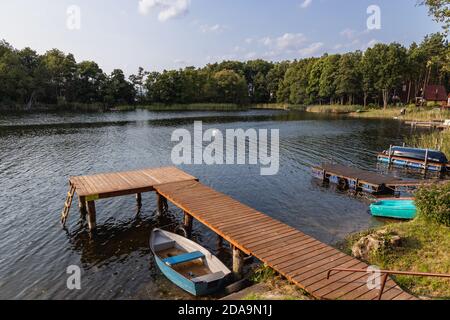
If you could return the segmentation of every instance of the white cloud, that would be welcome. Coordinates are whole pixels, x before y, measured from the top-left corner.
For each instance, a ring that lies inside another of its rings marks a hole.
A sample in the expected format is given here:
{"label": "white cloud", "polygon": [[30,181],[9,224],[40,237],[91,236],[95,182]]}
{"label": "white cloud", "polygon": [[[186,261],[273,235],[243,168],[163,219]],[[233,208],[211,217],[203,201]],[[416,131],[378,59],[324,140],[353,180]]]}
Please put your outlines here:
{"label": "white cloud", "polygon": [[320,42],[316,42],[311,44],[306,47],[299,50],[299,54],[304,57],[312,56],[319,52],[319,51],[324,45],[324,43]]}
{"label": "white cloud", "polygon": [[229,28],[228,27],[223,25],[217,24],[211,26],[209,25],[201,25],[200,28],[203,33],[219,33],[224,31]]}
{"label": "white cloud", "polygon": [[191,0],[139,0],[139,12],[144,15],[147,15],[151,10],[155,9],[159,10],[158,16],[158,20],[162,22],[178,17],[185,15],[189,10]]}
{"label": "white cloud", "polygon": [[357,34],[355,30],[347,28],[347,29],[342,30],[340,33],[340,35],[348,39],[353,39]]}
{"label": "white cloud", "polygon": [[302,4],[300,4],[300,7],[304,9],[309,7],[312,3],[312,0],[304,0]]}
{"label": "white cloud", "polygon": [[187,60],[179,59],[175,59],[174,62],[176,65],[179,65],[183,66],[188,64],[189,62]]}
{"label": "white cloud", "polygon": [[257,58],[257,53],[255,52],[248,52],[245,56],[246,59],[250,60],[255,58],[256,56]]}
{"label": "white cloud", "polygon": [[303,34],[299,33],[294,34],[292,33],[286,33],[279,37],[275,38],[267,37],[260,39],[260,43],[275,50],[292,51],[297,50],[303,46],[307,40],[307,39]]}
{"label": "white cloud", "polygon": [[378,43],[379,43],[379,41],[375,39],[373,39],[369,41],[363,48],[364,49],[370,48],[374,46]]}

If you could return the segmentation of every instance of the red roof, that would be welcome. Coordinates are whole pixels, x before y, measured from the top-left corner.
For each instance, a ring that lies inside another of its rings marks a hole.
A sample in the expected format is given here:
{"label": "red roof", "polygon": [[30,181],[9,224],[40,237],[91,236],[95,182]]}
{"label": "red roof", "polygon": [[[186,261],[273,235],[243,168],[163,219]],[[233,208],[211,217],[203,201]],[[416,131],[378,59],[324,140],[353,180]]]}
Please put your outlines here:
{"label": "red roof", "polygon": [[446,89],[444,86],[440,85],[430,85],[426,87],[426,88],[424,96],[424,99],[428,101],[447,101],[448,96],[447,95]]}

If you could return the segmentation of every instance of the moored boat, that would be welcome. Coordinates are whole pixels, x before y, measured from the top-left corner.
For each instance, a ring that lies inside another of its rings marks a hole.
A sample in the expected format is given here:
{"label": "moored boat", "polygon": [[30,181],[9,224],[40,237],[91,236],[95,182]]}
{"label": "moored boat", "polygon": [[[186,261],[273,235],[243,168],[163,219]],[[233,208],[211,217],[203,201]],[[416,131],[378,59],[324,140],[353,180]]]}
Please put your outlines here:
{"label": "moored boat", "polygon": [[195,296],[202,296],[212,294],[223,288],[227,283],[231,272],[218,258],[213,255],[206,249],[192,241],[179,235],[158,229],[154,229],[151,234],[150,239],[150,247],[159,268],[163,274],[177,286]]}
{"label": "moored boat", "polygon": [[372,215],[377,217],[381,217],[399,219],[414,219],[417,213],[417,209],[414,200],[383,200],[377,202],[370,205],[370,210]]}
{"label": "moored boat", "polygon": [[416,148],[410,148],[394,146],[388,150],[384,151],[378,155],[378,161],[384,163],[393,164],[393,165],[423,169],[440,172],[446,171],[449,164],[449,162],[445,154],[436,150],[432,150]]}

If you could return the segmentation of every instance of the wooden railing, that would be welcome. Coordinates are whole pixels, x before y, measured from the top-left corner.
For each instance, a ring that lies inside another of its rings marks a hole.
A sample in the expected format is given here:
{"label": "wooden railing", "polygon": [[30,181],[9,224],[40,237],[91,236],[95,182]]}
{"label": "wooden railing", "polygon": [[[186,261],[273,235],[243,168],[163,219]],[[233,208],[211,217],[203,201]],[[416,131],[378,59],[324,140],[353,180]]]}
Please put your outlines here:
{"label": "wooden railing", "polygon": [[423,277],[431,277],[450,278],[450,274],[425,273],[419,272],[396,271],[388,270],[380,270],[358,269],[334,268],[328,271],[327,275],[327,279],[329,279],[333,271],[338,272],[346,272],[369,273],[378,273],[382,275],[380,291],[378,296],[378,300],[381,300],[387,280],[390,275],[405,275]]}

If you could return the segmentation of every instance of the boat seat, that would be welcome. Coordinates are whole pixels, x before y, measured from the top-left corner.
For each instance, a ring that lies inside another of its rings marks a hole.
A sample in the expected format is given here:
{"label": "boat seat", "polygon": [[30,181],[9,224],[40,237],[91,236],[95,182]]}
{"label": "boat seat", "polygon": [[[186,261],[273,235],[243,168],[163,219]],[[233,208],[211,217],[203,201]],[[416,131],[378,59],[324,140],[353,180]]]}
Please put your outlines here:
{"label": "boat seat", "polygon": [[204,282],[209,283],[213,282],[217,280],[223,279],[225,277],[225,273],[222,271],[220,271],[218,272],[194,278],[191,281],[195,283]]}
{"label": "boat seat", "polygon": [[176,256],[170,257],[163,260],[164,263],[171,267],[176,265],[193,261],[197,259],[203,258],[205,257],[203,253],[199,251],[188,253],[187,253]]}
{"label": "boat seat", "polygon": [[155,252],[158,252],[170,249],[174,247],[176,243],[174,240],[168,239],[166,240],[161,240],[155,243],[153,247],[154,247]]}

